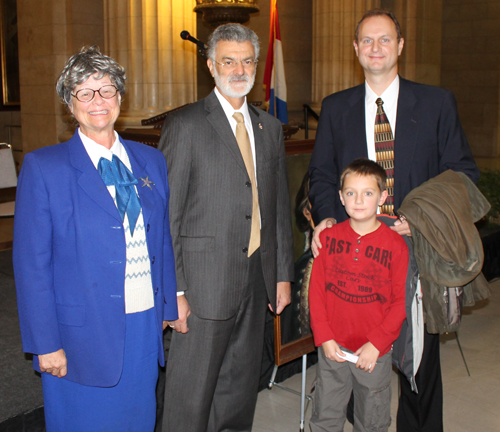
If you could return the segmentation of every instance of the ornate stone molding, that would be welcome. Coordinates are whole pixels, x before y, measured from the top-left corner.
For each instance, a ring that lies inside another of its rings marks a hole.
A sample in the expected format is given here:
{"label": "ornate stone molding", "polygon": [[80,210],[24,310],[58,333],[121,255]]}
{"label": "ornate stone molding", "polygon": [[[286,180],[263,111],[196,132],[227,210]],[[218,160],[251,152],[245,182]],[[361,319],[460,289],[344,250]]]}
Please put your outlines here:
{"label": "ornate stone molding", "polygon": [[203,20],[214,28],[218,26],[229,22],[244,23],[250,20],[250,13],[254,13],[260,11],[256,0],[196,0],[197,5],[194,9],[195,12],[203,12]]}

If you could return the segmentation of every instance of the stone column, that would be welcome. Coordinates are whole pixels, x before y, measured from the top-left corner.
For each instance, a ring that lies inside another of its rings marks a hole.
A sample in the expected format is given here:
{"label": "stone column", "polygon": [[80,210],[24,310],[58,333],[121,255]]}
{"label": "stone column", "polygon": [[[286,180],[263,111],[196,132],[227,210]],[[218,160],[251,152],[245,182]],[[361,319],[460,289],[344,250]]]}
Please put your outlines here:
{"label": "stone column", "polygon": [[189,0],[104,0],[105,14],[105,52],[115,59],[127,69],[127,92],[123,101],[121,114],[116,128],[135,127],[140,126],[140,120],[196,100],[196,50],[194,44],[180,39],[181,30],[187,30],[192,34],[196,35],[196,15],[193,11],[194,2]]}
{"label": "stone column", "polygon": [[353,44],[355,29],[358,22],[364,13],[368,10],[380,6],[380,0],[313,0],[313,63],[312,96],[313,103],[317,108],[321,103],[322,99],[332,93],[357,85],[363,81],[363,74],[354,51]]}
{"label": "stone column", "polygon": [[73,121],[55,91],[55,83],[69,57],[79,51],[84,45],[99,45],[102,49],[104,41],[102,0],[17,0],[18,20],[19,59],[21,94],[22,152],[26,153],[41,147],[55,144],[68,139],[74,131]]}
{"label": "stone column", "polygon": [[492,0],[485,0],[457,5],[447,1],[443,2],[443,37],[441,75],[441,86],[453,91],[456,97],[461,121],[473,154],[480,167],[498,169],[498,165],[500,154],[500,58],[498,54],[500,50],[500,2]]}
{"label": "stone column", "polygon": [[396,15],[400,23],[405,43],[402,55],[399,62],[399,72],[404,78],[426,84],[440,86],[441,64],[442,29],[442,18],[443,0],[420,0],[416,2],[412,0],[382,0],[382,6],[392,10]]}

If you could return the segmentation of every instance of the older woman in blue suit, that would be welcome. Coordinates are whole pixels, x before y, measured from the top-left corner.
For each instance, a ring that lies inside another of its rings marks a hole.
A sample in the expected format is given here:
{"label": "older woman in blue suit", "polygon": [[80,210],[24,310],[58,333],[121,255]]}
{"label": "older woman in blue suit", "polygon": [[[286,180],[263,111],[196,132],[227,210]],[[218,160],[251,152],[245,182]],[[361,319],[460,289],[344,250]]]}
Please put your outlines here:
{"label": "older woman in blue suit", "polygon": [[124,92],[125,70],[112,59],[100,53],[96,46],[84,49],[70,58],[57,82],[57,91],[80,126],[68,142],[40,149],[25,156],[17,190],[13,251],[19,314],[24,352],[34,353],[34,366],[42,375],[47,432],[153,431],[155,420],[155,389],[159,363],[163,366],[162,332],[168,321],[177,319],[176,285],[168,215],[169,188],[167,182],[167,168],[163,155],[157,150],[138,143],[121,139],[114,129]]}

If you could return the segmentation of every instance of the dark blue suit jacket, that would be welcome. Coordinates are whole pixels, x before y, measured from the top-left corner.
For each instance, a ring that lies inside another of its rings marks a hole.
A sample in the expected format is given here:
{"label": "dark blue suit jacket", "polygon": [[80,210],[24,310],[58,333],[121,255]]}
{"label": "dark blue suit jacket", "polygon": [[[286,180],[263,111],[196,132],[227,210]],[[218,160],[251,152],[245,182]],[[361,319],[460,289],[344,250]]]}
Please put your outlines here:
{"label": "dark blue suit jacket", "polygon": [[[475,182],[479,177],[479,172],[473,158],[459,119],[455,98],[450,91],[437,87],[415,83],[400,77],[400,88],[398,102],[395,141],[395,210],[399,208],[404,198],[411,190],[448,169],[463,172]],[[348,218],[339,198],[340,176],[344,168],[356,158],[368,157],[367,150],[365,120],[365,83],[360,85],[328,96],[323,101],[314,149],[309,168],[311,183],[309,195],[312,206],[312,214],[316,223],[328,217],[334,217],[340,222]]]}
{"label": "dark blue suit jacket", "polygon": [[[122,372],[125,334],[124,284],[126,257],[125,235],[119,213],[105,185],[87,153],[76,132],[68,142],[40,149],[25,156],[17,189],[13,255],[19,314],[24,352],[43,355],[64,348],[68,361],[67,379],[86,385],[106,387],[116,385]],[[162,333],[162,321],[177,319],[177,309],[175,273],[168,214],[169,193],[166,164],[162,154],[157,150],[135,142],[122,140],[136,178],[148,176],[155,184],[152,188],[137,186],[142,207],[151,266],[157,323],[159,363],[163,364]],[[35,356],[35,368],[39,367]]]}

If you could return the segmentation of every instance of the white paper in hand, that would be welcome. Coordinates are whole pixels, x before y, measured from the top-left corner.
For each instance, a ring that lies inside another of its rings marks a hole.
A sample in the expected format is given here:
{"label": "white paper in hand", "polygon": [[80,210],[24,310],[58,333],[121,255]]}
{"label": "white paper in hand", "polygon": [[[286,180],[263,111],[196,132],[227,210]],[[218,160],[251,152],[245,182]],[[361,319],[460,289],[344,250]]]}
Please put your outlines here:
{"label": "white paper in hand", "polygon": [[342,352],[345,356],[344,357],[340,356],[342,358],[352,363],[356,364],[359,357],[351,353],[342,351]]}

